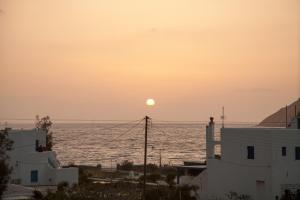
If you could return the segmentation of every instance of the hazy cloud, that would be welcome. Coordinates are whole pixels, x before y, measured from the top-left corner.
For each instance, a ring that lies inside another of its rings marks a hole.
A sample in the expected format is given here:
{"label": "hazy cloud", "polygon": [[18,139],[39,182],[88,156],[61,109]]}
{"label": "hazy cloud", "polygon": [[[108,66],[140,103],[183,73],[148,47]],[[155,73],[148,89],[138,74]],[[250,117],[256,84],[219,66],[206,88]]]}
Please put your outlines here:
{"label": "hazy cloud", "polygon": [[235,92],[246,93],[268,93],[275,92],[275,90],[271,88],[247,88],[249,89],[245,88],[239,88],[234,90]]}

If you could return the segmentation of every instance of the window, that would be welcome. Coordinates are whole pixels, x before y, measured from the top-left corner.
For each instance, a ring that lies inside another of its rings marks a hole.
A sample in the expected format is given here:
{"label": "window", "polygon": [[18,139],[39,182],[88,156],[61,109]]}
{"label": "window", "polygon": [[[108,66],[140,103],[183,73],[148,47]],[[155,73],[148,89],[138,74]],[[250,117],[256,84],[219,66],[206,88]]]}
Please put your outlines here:
{"label": "window", "polygon": [[39,146],[39,140],[36,140],[35,145],[36,152],[38,150]]}
{"label": "window", "polygon": [[255,156],[253,155],[255,154],[254,150],[254,146],[247,146],[247,158],[250,159],[254,159]]}
{"label": "window", "polygon": [[295,158],[296,160],[300,160],[300,147],[295,147]]}
{"label": "window", "polygon": [[282,156],[286,156],[286,147],[282,147],[281,152],[282,150]]}
{"label": "window", "polygon": [[37,183],[38,181],[38,170],[32,170],[31,173],[31,182],[33,183]]}

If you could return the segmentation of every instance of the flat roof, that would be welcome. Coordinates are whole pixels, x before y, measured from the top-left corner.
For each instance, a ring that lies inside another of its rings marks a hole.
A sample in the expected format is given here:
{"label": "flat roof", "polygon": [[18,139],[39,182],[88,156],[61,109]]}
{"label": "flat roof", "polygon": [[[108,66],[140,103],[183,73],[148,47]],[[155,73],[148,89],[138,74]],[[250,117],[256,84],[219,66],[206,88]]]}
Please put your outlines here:
{"label": "flat roof", "polygon": [[299,132],[300,130],[300,129],[296,129],[295,127],[295,129],[291,128],[279,127],[273,128],[275,127],[269,128],[271,127],[244,127],[246,128],[238,127],[234,128],[230,127],[231,128],[221,128],[221,133],[230,131],[234,132],[241,131],[245,130],[245,131],[249,130],[254,131],[260,131],[258,132],[266,131],[283,132]]}
{"label": "flat roof", "polygon": [[36,133],[46,133],[45,131],[36,129],[35,128],[33,129],[11,129],[6,132],[9,134],[21,134]]}

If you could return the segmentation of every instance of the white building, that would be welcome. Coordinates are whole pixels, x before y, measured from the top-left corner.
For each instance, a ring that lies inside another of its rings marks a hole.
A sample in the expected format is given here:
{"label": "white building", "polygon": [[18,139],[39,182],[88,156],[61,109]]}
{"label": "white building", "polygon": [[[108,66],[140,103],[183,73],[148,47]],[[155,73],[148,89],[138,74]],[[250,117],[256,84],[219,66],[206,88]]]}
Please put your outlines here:
{"label": "white building", "polygon": [[8,152],[10,165],[13,169],[11,176],[11,183],[19,184],[27,186],[46,185],[56,185],[61,182],[66,181],[71,185],[77,183],[78,183],[78,168],[71,167],[69,168],[62,168],[56,158],[56,155],[54,151],[43,151],[38,149],[46,146],[46,133],[40,130],[34,129],[32,130],[8,130],[8,138],[13,141],[12,149]]}
{"label": "white building", "polygon": [[[194,178],[182,177],[181,184],[188,184],[198,186],[198,195],[203,199],[227,199],[225,195],[232,191],[242,195],[248,195],[254,200],[271,200],[279,198],[286,192],[292,193],[300,200],[300,119],[294,120],[294,124],[287,128],[221,128],[221,138],[219,141],[215,139],[215,125],[212,117],[210,122],[206,129],[206,149],[207,153],[206,164],[206,169]],[[220,155],[215,155],[215,148],[219,145],[221,150]]]}

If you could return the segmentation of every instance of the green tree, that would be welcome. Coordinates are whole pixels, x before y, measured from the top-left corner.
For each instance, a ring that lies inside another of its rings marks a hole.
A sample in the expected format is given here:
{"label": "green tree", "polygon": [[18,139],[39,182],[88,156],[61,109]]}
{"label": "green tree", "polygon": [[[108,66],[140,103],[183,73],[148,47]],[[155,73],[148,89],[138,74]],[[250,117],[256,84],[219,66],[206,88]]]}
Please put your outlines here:
{"label": "green tree", "polygon": [[4,129],[6,130],[0,130],[0,200],[2,199],[2,195],[6,188],[9,180],[9,176],[12,169],[9,167],[8,160],[9,158],[6,151],[11,149],[13,143],[12,141],[8,139],[8,129]]}
{"label": "green tree", "polygon": [[49,116],[46,116],[40,119],[38,115],[36,117],[36,128],[42,130],[46,132],[46,149],[49,151],[51,151],[53,146],[53,138],[52,134],[53,134],[50,130],[53,124]]}

